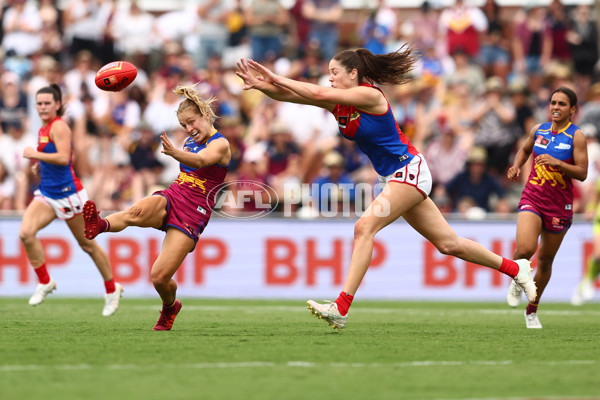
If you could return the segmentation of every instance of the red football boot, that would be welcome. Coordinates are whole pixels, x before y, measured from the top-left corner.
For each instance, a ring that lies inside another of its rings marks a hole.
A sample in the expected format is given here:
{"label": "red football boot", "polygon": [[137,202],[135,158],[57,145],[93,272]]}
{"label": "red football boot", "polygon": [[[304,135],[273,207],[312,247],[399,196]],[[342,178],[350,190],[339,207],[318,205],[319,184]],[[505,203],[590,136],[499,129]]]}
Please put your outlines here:
{"label": "red football boot", "polygon": [[160,313],[160,317],[152,330],[159,331],[171,330],[174,322],[175,318],[180,311],[182,307],[182,303],[176,299],[173,305],[167,308],[163,304],[163,307]]}

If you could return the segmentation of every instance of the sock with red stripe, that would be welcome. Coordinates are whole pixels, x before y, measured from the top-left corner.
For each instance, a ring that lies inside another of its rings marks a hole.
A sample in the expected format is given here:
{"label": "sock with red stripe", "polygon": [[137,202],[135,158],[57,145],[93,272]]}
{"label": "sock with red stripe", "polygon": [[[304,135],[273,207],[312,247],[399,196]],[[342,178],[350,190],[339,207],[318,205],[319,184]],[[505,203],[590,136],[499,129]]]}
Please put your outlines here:
{"label": "sock with red stripe", "polygon": [[513,278],[519,273],[519,266],[515,261],[504,258],[502,258],[502,263],[499,269],[499,271]]}
{"label": "sock with red stripe", "polygon": [[109,294],[115,292],[116,288],[115,287],[115,283],[113,279],[108,280],[104,281],[104,284],[106,289],[106,293]]}
{"label": "sock with red stripe", "polygon": [[39,267],[34,269],[34,270],[37,275],[39,283],[44,284],[48,284],[50,281],[50,277],[47,270],[46,265],[45,263]]}
{"label": "sock with red stripe", "polygon": [[338,310],[342,316],[348,315],[347,314],[350,306],[354,298],[354,296],[344,292],[341,292],[339,296],[335,302],[338,306]]}

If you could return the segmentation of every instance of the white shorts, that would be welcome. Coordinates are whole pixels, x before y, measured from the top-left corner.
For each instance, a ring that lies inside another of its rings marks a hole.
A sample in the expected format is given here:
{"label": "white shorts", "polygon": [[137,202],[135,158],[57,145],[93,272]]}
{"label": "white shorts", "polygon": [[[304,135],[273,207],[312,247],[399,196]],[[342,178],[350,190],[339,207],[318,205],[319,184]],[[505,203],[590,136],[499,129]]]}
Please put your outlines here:
{"label": "white shorts", "polygon": [[391,181],[404,183],[415,187],[422,193],[425,198],[427,198],[431,192],[432,188],[432,176],[425,159],[421,154],[417,154],[413,158],[410,163],[390,174],[386,176],[379,176],[379,182],[383,184]]}
{"label": "white shorts", "polygon": [[34,193],[34,198],[47,204],[53,208],[58,218],[64,220],[68,220],[81,213],[83,208],[84,203],[88,200],[87,190],[83,189],[76,193],[67,197],[59,199],[54,199],[43,195],[38,188]]}

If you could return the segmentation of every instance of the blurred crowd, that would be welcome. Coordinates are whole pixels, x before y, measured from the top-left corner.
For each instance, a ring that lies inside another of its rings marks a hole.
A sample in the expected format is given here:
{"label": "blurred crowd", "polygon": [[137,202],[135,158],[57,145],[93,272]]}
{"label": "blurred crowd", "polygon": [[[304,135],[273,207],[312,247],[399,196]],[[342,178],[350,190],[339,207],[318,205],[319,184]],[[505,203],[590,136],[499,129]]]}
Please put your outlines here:
{"label": "blurred crowd", "polygon": [[[271,186],[283,201],[290,185],[310,185],[310,196],[295,209],[302,216],[318,215],[318,209],[342,207],[342,198],[328,184],[375,184],[378,180],[368,160],[353,143],[340,137],[335,120],[320,108],[272,101],[257,91],[244,91],[235,71],[239,58],[252,58],[289,77],[328,86],[328,60],[342,48],[364,47],[377,54],[395,51],[407,43],[421,56],[408,84],[384,88],[400,128],[426,157],[434,178],[432,197],[443,212],[477,219],[490,213],[513,214],[529,170],[522,172],[523,182],[508,181],[505,174],[521,142],[534,124],[549,121],[547,107],[550,93],[558,86],[569,86],[577,92],[580,104],[574,119],[588,139],[590,166],[587,181],[577,184],[575,212],[584,213],[599,174],[600,83],[598,65],[598,32],[593,7],[586,5],[564,6],[560,0],[527,3],[522,7],[501,7],[493,0],[487,0],[480,8],[459,0],[444,8],[436,1],[424,1],[419,9],[393,9],[383,0],[373,0],[371,9],[345,10],[339,0],[296,0],[289,10],[277,0],[220,1],[210,0],[190,1],[181,9],[159,12],[144,10],[137,1],[95,0],[4,0],[1,12],[0,117],[0,210],[24,210],[37,184],[27,161],[21,157],[23,147],[36,144],[40,124],[35,105],[35,91],[53,82],[62,86],[67,120],[74,132],[74,169],[101,210],[120,210],[147,194],[174,181],[179,173],[177,162],[161,154],[159,135],[165,130],[178,147],[188,137],[174,116],[180,97],[172,92],[176,85],[194,85],[203,95],[217,97],[217,128],[230,140],[233,153],[228,180],[254,180]],[[96,69],[113,60],[127,60],[138,67],[138,76],[132,85],[120,92],[103,92],[94,85]]]}

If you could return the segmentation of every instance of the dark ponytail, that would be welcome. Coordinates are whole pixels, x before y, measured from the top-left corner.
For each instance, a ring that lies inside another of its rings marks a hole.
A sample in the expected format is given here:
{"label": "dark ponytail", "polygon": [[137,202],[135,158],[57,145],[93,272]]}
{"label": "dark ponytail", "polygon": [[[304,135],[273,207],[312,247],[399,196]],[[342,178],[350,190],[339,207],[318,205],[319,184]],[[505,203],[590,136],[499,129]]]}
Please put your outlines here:
{"label": "dark ponytail", "polygon": [[370,83],[385,84],[385,83],[400,84],[404,83],[410,80],[407,75],[412,69],[419,57],[412,53],[413,49],[405,43],[401,48],[394,52],[380,55],[375,55],[369,50],[362,48],[355,50],[347,50],[339,53],[332,58],[336,60],[350,72],[355,68],[358,73],[358,80],[360,84],[365,80]]}
{"label": "dark ponytail", "polygon": [[36,95],[46,93],[51,94],[55,102],[60,102],[60,107],[57,112],[57,115],[60,116],[64,115],[64,110],[65,112],[64,106],[62,100],[62,92],[60,88],[57,84],[54,83],[49,86],[43,87],[37,91]]}

